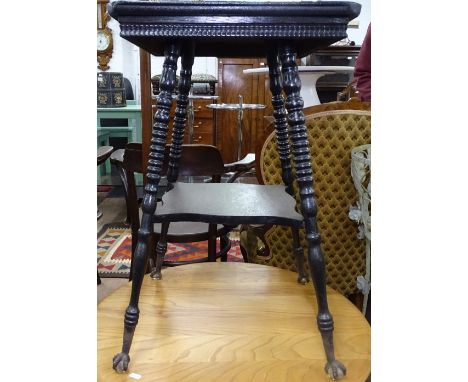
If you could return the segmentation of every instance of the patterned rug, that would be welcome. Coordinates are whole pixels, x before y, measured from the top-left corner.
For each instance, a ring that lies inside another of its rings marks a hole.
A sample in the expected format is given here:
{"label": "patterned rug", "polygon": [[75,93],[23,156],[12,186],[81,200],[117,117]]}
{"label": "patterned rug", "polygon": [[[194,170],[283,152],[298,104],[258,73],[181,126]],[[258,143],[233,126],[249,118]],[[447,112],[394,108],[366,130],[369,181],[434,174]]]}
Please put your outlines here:
{"label": "patterned rug", "polygon": [[[98,237],[97,244],[97,267],[100,277],[105,278],[128,278],[130,270],[131,250],[131,232],[129,228],[116,226],[114,227],[110,226],[105,228],[103,233]],[[207,256],[207,242],[183,243],[168,243],[167,252],[165,256],[165,261],[183,261],[203,258]],[[237,232],[231,232],[230,236],[231,240],[231,248],[228,254],[228,262],[243,262]],[[217,244],[219,250],[219,238]]]}

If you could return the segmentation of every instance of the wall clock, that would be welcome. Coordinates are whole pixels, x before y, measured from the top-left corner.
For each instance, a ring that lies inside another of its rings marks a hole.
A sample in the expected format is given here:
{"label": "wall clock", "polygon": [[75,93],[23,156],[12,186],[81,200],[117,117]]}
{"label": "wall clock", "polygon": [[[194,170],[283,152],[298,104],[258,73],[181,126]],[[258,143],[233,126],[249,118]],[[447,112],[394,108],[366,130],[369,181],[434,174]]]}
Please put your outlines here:
{"label": "wall clock", "polygon": [[110,0],[97,0],[97,53],[98,69],[105,71],[110,68],[108,64],[112,56],[113,46],[112,31],[107,25],[110,18],[109,14],[107,12],[106,7],[109,1]]}

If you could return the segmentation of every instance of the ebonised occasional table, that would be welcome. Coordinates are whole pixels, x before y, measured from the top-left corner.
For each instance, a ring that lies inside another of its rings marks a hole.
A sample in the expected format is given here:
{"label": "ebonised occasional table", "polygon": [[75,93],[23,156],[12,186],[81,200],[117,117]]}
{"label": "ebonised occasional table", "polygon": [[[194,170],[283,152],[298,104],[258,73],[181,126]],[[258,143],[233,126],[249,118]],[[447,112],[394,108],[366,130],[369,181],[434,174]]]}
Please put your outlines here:
{"label": "ebonised occasional table", "polygon": [[[163,232],[157,247],[162,251],[165,245],[164,232],[173,219],[230,225],[245,224],[281,224],[291,226],[294,233],[301,225],[305,228],[308,245],[308,258],[318,303],[317,324],[321,334],[326,356],[325,370],[334,380],[346,375],[346,367],[335,358],[333,339],[334,322],[327,303],[324,257],[320,247],[320,237],[316,224],[317,207],[314,195],[313,180],[303,109],[303,101],[300,95],[301,86],[296,59],[347,37],[346,31],[348,22],[358,16],[361,6],[353,2],[295,1],[262,2],[258,1],[217,1],[203,0],[161,1],[115,1],[108,6],[109,14],[119,22],[122,37],[152,54],[165,57],[162,72],[150,148],[142,208],[143,212],[134,259],[132,293],[125,313],[122,351],[114,356],[113,368],[120,373],[128,369],[129,352],[140,312],[138,302],[148,254],[148,245],[154,222],[163,222]],[[169,206],[170,193],[174,192],[180,197],[197,195],[198,185],[177,186],[178,166],[186,122],[188,98],[191,82],[192,68],[195,56],[226,57],[244,58],[249,57],[267,57],[277,137],[285,192],[278,192],[272,188],[279,186],[251,185],[245,195],[241,189],[234,193],[228,184],[216,184],[212,190],[203,189],[203,194],[209,205],[209,209],[199,203],[197,208],[180,200]],[[163,199],[165,214],[158,216],[156,195],[161,177],[173,92],[176,82],[177,61],[181,57],[180,77],[167,178],[170,186],[176,183]],[[302,265],[304,258],[298,235],[294,235],[294,247],[300,278],[304,277]],[[292,185],[295,177],[299,188],[301,215],[295,212]],[[242,204],[243,210],[237,210],[234,216],[229,215],[231,211],[229,197]],[[291,157],[295,167],[292,172]],[[290,205],[290,212],[283,208]]]}

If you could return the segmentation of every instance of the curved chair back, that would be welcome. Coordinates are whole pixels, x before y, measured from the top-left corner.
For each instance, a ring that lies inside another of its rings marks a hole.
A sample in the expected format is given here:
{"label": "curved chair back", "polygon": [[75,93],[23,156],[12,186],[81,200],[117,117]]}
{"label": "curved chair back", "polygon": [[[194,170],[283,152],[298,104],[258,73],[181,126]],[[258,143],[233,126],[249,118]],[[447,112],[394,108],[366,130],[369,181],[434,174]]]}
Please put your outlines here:
{"label": "curved chair back", "polygon": [[[198,144],[188,144],[182,146],[182,153],[179,162],[179,176],[194,176],[211,177],[213,182],[221,182],[221,176],[227,173],[232,173],[227,182],[232,181],[239,175],[251,169],[254,165],[254,159],[248,156],[241,161],[224,165],[220,151],[214,146]],[[137,238],[140,222],[140,210],[135,179],[135,173],[143,173],[143,156],[141,143],[128,143],[126,148],[115,151],[111,157],[111,161],[117,168],[124,187],[127,210],[127,219],[131,226],[132,238]],[[175,227],[168,237],[172,242],[183,243],[203,241],[208,240],[208,260],[218,258],[227,259],[227,252],[232,244],[226,234],[234,227],[193,222],[178,222],[170,227]],[[155,224],[155,229],[151,239],[154,243],[151,244],[152,251],[151,255],[156,263],[156,243],[161,237],[161,224]],[[171,145],[166,145],[161,175],[163,176],[167,174]],[[161,179],[156,198],[161,198],[166,188],[165,180]],[[182,262],[170,262],[171,265],[180,265],[184,263],[197,262],[201,260],[189,260]],[[218,253],[216,250],[216,240],[219,236],[221,245]],[[136,247],[137,240],[132,240],[132,254]]]}
{"label": "curved chair back", "polygon": [[[370,105],[362,103],[352,105],[366,110],[346,109],[351,104],[344,102],[338,102],[318,106],[312,114],[306,116],[309,147],[311,152],[314,183],[318,207],[318,226],[321,237],[321,243],[326,262],[328,284],[343,294],[357,293],[356,278],[365,272],[365,241],[358,239],[357,225],[348,218],[349,208],[357,201],[357,195],[350,172],[352,147],[370,143],[371,122]],[[249,254],[249,261],[271,265],[286,269],[296,270],[294,258],[291,232],[287,227],[274,226],[264,236],[269,249],[266,257]],[[281,184],[281,165],[276,146],[276,138],[273,132],[268,137],[263,146],[259,157],[260,177],[263,184]],[[300,208],[298,188],[295,183],[294,190],[298,209]],[[302,229],[300,233],[302,247],[307,248],[307,242],[304,238],[304,233]]]}
{"label": "curved chair back", "polygon": [[[112,156],[110,161],[117,166],[124,188],[128,219],[132,227],[132,231],[136,233],[139,227],[139,205],[135,180],[135,174],[139,173],[143,173],[143,166],[142,143],[128,143],[125,149],[117,150]],[[221,155],[219,151],[215,146],[199,144],[187,144],[183,145],[182,154],[179,163],[179,176],[204,176],[211,177],[213,182],[221,182],[221,176],[227,172]],[[162,176],[166,175],[169,161],[170,145],[166,145],[165,154],[162,171]]]}
{"label": "curved chair back", "polygon": [[[220,182],[221,176],[226,173],[223,160],[219,149],[212,145],[198,144],[188,144],[183,146],[181,157],[179,163],[179,176],[211,176],[215,182]],[[166,145],[165,158],[162,173],[166,175],[169,161],[170,145]]]}

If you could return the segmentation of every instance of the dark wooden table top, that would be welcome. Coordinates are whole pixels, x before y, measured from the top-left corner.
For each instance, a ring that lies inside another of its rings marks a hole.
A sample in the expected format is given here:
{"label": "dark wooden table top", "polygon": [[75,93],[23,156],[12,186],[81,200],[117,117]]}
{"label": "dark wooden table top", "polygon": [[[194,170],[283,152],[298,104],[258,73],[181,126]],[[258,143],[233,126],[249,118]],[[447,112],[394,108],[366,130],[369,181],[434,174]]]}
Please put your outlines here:
{"label": "dark wooden table top", "polygon": [[323,47],[347,37],[346,31],[348,22],[360,14],[361,5],[353,2],[327,1],[284,1],[280,2],[238,1],[224,1],[198,0],[172,1],[163,0],[159,1],[115,1],[108,6],[109,14],[119,22],[122,37],[154,55],[160,56],[164,55],[164,43],[169,39],[189,40],[195,43],[195,56],[238,57],[265,57],[272,43],[283,41],[292,44],[298,55],[303,57],[319,47]]}

